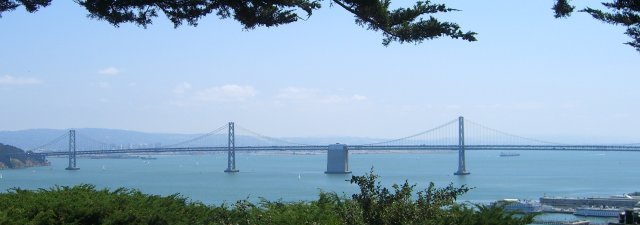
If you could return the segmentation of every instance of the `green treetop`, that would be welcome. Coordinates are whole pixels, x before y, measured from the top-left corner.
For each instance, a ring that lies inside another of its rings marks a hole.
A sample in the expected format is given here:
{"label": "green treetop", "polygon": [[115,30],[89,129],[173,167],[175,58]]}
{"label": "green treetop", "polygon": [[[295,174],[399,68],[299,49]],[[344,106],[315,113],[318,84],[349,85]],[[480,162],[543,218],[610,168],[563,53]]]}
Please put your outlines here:
{"label": "green treetop", "polygon": [[[354,15],[356,24],[370,30],[382,32],[384,46],[392,42],[407,43],[416,43],[445,36],[468,41],[476,41],[477,33],[470,31],[463,31],[457,23],[437,19],[433,14],[459,11],[442,4],[435,4],[428,1],[418,1],[411,7],[390,9],[391,0],[135,0],[73,0],[79,5],[86,9],[90,18],[106,21],[115,26],[125,23],[132,23],[146,28],[153,20],[161,14],[165,16],[177,27],[185,23],[192,26],[197,26],[199,19],[213,13],[221,18],[232,18],[238,21],[247,29],[252,29],[259,26],[269,27],[292,23],[309,17],[325,3],[338,6]],[[640,0],[613,0],[613,2],[602,2],[608,11],[601,10],[588,7],[578,11],[590,14],[596,19],[607,23],[626,26],[626,34],[631,37],[632,41],[626,43],[640,51]],[[29,12],[34,12],[50,5],[52,0],[0,0],[0,18],[3,12],[11,11],[22,6]],[[570,0],[556,0],[552,8],[556,18],[569,17],[576,7],[571,5]]]}

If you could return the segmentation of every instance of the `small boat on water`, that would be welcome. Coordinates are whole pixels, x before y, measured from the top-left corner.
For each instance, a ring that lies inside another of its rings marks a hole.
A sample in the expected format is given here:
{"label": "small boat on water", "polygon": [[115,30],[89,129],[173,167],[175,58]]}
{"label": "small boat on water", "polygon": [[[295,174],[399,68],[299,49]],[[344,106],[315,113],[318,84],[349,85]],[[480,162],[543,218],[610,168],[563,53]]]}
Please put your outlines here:
{"label": "small boat on water", "polygon": [[520,156],[520,154],[519,153],[509,152],[501,152],[500,155],[500,157],[511,157]]}

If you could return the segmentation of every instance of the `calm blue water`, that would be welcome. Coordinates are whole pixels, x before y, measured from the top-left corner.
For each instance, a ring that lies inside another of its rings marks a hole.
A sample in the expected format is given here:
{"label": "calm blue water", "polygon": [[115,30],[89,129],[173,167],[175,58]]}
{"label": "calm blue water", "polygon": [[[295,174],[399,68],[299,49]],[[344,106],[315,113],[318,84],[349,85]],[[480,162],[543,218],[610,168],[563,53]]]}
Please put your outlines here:
{"label": "calm blue water", "polygon": [[[1,171],[0,190],[16,187],[32,189],[50,187],[54,185],[72,185],[82,183],[94,184],[99,187],[127,187],[139,189],[146,193],[165,195],[179,193],[191,199],[211,204],[247,199],[254,201],[261,197],[273,200],[281,199],[287,201],[316,199],[319,190],[350,194],[355,192],[357,187],[345,181],[351,175],[328,175],[323,173],[326,168],[326,155],[261,155],[237,153],[237,166],[241,173],[229,174],[222,172],[226,167],[226,155],[220,154],[189,156],[157,156],[157,160],[127,159],[78,159],[79,171],[65,171],[67,158],[49,158],[53,166]],[[461,199],[473,202],[489,202],[504,198],[537,199],[543,195],[554,196],[584,197],[617,195],[640,190],[640,153],[624,152],[521,152],[519,157],[499,157],[498,151],[467,151],[467,168],[472,174],[467,176],[456,176],[452,174],[457,168],[457,152],[426,153],[350,154],[351,169],[355,175],[365,174],[372,168],[380,175],[384,185],[407,181],[418,184],[419,189],[425,189],[430,181],[441,187],[451,183],[475,187]]]}

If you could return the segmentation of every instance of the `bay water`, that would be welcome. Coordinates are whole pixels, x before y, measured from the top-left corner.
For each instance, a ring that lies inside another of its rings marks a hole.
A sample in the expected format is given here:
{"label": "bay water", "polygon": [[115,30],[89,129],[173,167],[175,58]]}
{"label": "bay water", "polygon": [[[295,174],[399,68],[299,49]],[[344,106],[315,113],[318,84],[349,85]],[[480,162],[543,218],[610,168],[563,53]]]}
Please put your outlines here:
{"label": "bay water", "polygon": [[236,153],[238,173],[225,173],[227,159],[225,154],[185,155],[159,155],[154,159],[100,159],[78,158],[78,166],[82,169],[75,171],[66,171],[67,158],[49,158],[51,166],[11,170],[0,170],[0,192],[15,187],[26,189],[48,188],[57,185],[67,186],[85,183],[112,189],[123,187],[139,189],[145,193],[164,195],[178,193],[192,200],[210,204],[233,203],[238,200],[247,199],[254,202],[262,198],[287,201],[316,200],[320,190],[349,195],[357,192],[357,186],[346,181],[353,175],[363,175],[373,169],[379,175],[382,185],[389,187],[393,184],[401,184],[406,180],[412,184],[417,184],[417,189],[425,189],[431,181],[441,187],[452,183],[457,186],[466,185],[474,188],[459,200],[477,203],[487,203],[506,198],[512,198],[536,200],[543,196],[584,197],[604,197],[640,191],[640,152],[590,152],[520,151],[518,157],[500,157],[498,151],[467,151],[467,170],[472,174],[464,176],[452,175],[457,169],[457,152],[453,151],[368,154],[351,153],[349,160],[352,173],[344,175],[326,174],[326,154],[294,154]]}

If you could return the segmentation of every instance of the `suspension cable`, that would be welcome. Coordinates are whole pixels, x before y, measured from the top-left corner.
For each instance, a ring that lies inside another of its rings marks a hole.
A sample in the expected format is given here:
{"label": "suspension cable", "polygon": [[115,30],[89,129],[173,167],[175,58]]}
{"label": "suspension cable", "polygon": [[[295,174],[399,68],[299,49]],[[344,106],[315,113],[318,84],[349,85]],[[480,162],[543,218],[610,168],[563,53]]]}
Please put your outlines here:
{"label": "suspension cable", "polygon": [[272,141],[277,142],[294,145],[305,146],[313,146],[313,145],[298,143],[285,140],[271,137],[263,135],[248,129],[243,127],[239,126],[236,125],[236,128],[240,130],[244,131],[248,133],[256,136],[260,138]]}
{"label": "suspension cable", "polygon": [[513,137],[530,141],[535,142],[547,144],[556,145],[568,145],[568,144],[553,142],[545,141],[532,138],[529,138],[513,134],[512,134],[502,131],[496,129],[490,128],[481,124],[468,120],[466,120],[466,122],[484,129],[498,133],[504,135],[508,136],[513,138]]}
{"label": "suspension cable", "polygon": [[216,134],[225,129],[228,128],[228,125],[224,125],[212,131],[202,135],[195,138],[177,143],[168,145],[163,145],[162,147],[164,148],[168,148],[183,145],[188,143],[197,141],[205,138],[212,135]]}
{"label": "suspension cable", "polygon": [[379,142],[368,144],[363,145],[365,146],[380,145],[398,141],[406,140],[407,139],[422,135],[442,128],[452,124],[453,123],[459,120],[457,119],[451,121],[436,127],[426,131],[409,136],[392,140]]}
{"label": "suspension cable", "polygon": [[47,143],[42,145],[28,150],[29,151],[34,151],[38,149],[42,149],[46,147],[54,144],[68,137],[68,134],[65,132],[66,133],[56,138],[51,141],[47,142]]}

